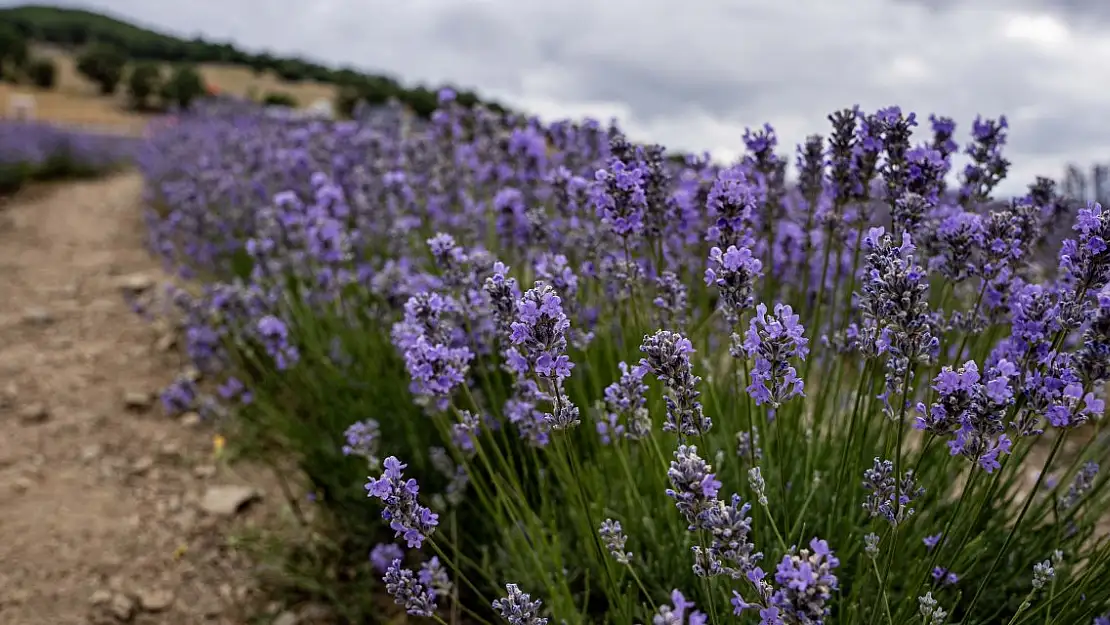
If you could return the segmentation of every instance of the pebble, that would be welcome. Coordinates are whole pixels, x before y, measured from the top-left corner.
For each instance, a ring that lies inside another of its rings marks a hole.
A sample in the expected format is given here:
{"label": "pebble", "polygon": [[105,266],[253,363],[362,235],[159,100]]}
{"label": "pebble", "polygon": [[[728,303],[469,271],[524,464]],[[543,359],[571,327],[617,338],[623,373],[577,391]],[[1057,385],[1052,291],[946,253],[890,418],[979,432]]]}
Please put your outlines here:
{"label": "pebble", "polygon": [[155,281],[150,276],[139,273],[122,276],[118,281],[118,285],[120,289],[129,294],[136,294],[144,292],[153,287]]}
{"label": "pebble", "polygon": [[173,604],[175,597],[172,591],[159,589],[153,589],[138,592],[138,599],[141,609],[148,612],[160,612],[167,609]]}
{"label": "pebble", "polygon": [[209,514],[220,516],[232,516],[241,510],[246,504],[261,497],[260,493],[251,487],[232,485],[219,485],[209,487],[200,501],[200,508]]}
{"label": "pebble", "polygon": [[272,625],[297,625],[299,620],[298,616],[294,612],[288,611],[283,611],[273,620]]}
{"label": "pebble", "polygon": [[41,403],[34,403],[25,407],[20,411],[19,416],[21,422],[28,425],[39,424],[49,420],[51,415],[50,411],[46,405]]}
{"label": "pebble", "polygon": [[91,444],[83,447],[81,454],[82,461],[86,463],[92,462],[101,456],[103,451],[102,446],[98,444]]}
{"label": "pebble", "polygon": [[34,325],[47,325],[52,323],[55,319],[54,315],[47,309],[36,307],[31,307],[23,311],[22,319],[26,323]]}
{"label": "pebble", "polygon": [[143,456],[136,460],[132,465],[131,472],[136,475],[142,475],[148,472],[154,466],[154,459],[148,456]]}
{"label": "pebble", "polygon": [[34,481],[27,477],[18,477],[13,482],[13,488],[18,493],[24,493],[31,489],[34,485]]}
{"label": "pebble", "polygon": [[199,426],[202,422],[200,415],[195,412],[187,412],[181,416],[180,421],[181,425],[191,428]]}
{"label": "pebble", "polygon": [[119,593],[112,597],[110,607],[112,614],[119,620],[125,622],[130,621],[134,613],[135,607],[135,601],[126,595]]}
{"label": "pebble", "polygon": [[152,403],[153,399],[150,393],[141,391],[127,391],[124,395],[124,403],[126,408],[133,410],[140,411],[148,409]]}
{"label": "pebble", "polygon": [[90,603],[95,606],[108,604],[112,599],[112,592],[102,589],[94,592],[90,598]]}
{"label": "pebble", "polygon": [[216,474],[217,468],[213,465],[198,465],[193,470],[194,476],[200,479],[204,479],[212,477]]}
{"label": "pebble", "polygon": [[177,336],[173,334],[169,334],[162,335],[158,340],[156,344],[156,349],[160,352],[169,352],[177,345]]}

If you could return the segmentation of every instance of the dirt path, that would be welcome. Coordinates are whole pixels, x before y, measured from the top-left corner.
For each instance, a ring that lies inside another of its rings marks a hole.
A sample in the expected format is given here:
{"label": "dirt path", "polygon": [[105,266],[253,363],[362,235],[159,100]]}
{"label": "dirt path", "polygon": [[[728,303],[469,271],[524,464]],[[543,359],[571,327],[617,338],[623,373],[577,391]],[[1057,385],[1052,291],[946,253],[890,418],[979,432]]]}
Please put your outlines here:
{"label": "dirt path", "polygon": [[205,425],[166,418],[157,402],[156,393],[180,371],[181,361],[155,328],[135,315],[121,296],[121,284],[129,280],[156,281],[161,277],[154,259],[144,249],[139,199],[142,180],[133,172],[98,181],[68,184],[18,197],[0,209],[0,622],[4,625],[59,625],[126,622],[150,624],[241,623],[240,609],[252,593],[246,564],[225,545],[230,528],[256,522],[271,513],[278,494],[264,488],[261,504],[219,512],[217,496],[245,480],[214,459],[212,433]]}

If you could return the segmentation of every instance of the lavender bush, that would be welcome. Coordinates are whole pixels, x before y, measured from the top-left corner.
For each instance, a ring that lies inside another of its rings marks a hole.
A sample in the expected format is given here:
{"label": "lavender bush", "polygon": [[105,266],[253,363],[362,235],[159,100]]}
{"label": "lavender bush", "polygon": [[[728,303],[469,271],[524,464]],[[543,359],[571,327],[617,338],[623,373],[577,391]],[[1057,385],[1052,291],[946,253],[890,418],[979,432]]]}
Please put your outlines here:
{"label": "lavender bush", "polygon": [[275,120],[238,106],[209,109],[158,136],[146,156],[152,245],[173,270],[208,281],[203,295],[178,294],[191,359],[219,388],[212,396],[185,379],[165,391],[168,409],[196,408],[238,430],[238,439],[271,453],[292,453],[356,568],[343,592],[325,590],[347,614],[387,592],[401,611],[440,622],[867,624],[1104,623],[1110,607],[1110,545],[1105,534],[1107,440],[1100,432],[1110,360],[1110,211],[1063,202],[1051,181],[1038,178],[1025,196],[998,202],[992,194],[1007,172],[1005,119],[976,119],[962,148],[950,118],[921,120],[896,108],[834,112],[828,137],[812,136],[797,150],[793,183],[771,126],[747,133],[745,156],[729,166],[629,142],[615,125],[540,121],[459,107],[447,91],[430,123],[409,123],[393,108],[347,122]]}
{"label": "lavender bush", "polygon": [[140,143],[133,138],[70,130],[42,123],[0,120],[0,194],[13,193],[30,180],[46,180],[90,176],[113,170],[130,161]]}

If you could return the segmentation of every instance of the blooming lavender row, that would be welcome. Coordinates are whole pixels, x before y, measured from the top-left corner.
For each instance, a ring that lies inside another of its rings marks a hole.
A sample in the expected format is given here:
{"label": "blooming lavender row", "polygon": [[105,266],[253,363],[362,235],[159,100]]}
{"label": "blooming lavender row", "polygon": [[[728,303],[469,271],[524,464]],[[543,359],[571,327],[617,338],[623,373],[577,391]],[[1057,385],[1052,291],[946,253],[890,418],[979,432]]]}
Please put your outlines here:
{"label": "blooming lavender row", "polygon": [[975,120],[962,147],[953,120],[932,116],[926,124],[898,108],[836,111],[828,137],[813,136],[797,149],[795,184],[770,125],[746,133],[744,156],[729,165],[630,142],[618,128],[591,121],[553,123],[458,106],[446,91],[430,122],[407,127],[395,108],[349,122],[275,120],[242,108],[202,111],[154,138],[142,164],[149,183],[151,245],[174,271],[208,280],[204,294],[176,294],[186,327],[185,347],[200,372],[222,381],[221,398],[175,386],[172,406],[286,429],[274,438],[310,463],[309,476],[345,470],[373,473],[365,485],[383,519],[369,559],[395,602],[410,614],[440,620],[455,610],[529,625],[549,622],[822,624],[835,622],[900,623],[1094,622],[1110,608],[1110,543],[1098,540],[1110,493],[1100,472],[1110,448],[1101,431],[1110,358],[1110,211],[1061,198],[1051,180],[1037,179],[1020,198],[993,198],[1007,171],[1005,118]]}
{"label": "blooming lavender row", "polygon": [[12,191],[27,179],[42,179],[91,174],[112,169],[133,160],[141,143],[135,138],[72,130],[36,122],[14,121],[0,121],[0,173],[4,178],[1,184]]}

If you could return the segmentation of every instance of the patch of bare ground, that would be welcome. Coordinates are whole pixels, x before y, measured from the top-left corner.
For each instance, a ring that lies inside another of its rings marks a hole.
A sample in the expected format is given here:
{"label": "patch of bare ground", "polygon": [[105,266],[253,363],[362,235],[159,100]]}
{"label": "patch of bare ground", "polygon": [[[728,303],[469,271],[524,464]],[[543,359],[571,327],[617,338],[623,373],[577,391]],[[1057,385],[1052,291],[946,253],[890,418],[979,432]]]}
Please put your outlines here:
{"label": "patch of bare ground", "polygon": [[165,329],[143,321],[129,308],[120,289],[156,290],[162,277],[155,261],[144,248],[139,175],[127,173],[96,181],[56,185],[10,199],[0,211],[0,542],[0,623],[7,625],[83,625],[93,623],[242,624],[260,600],[253,586],[251,564],[228,544],[228,536],[282,520],[281,494],[267,472],[239,465],[229,466],[213,455],[213,431],[193,416],[178,421],[163,415],[156,393],[181,372],[183,363]]}

